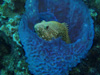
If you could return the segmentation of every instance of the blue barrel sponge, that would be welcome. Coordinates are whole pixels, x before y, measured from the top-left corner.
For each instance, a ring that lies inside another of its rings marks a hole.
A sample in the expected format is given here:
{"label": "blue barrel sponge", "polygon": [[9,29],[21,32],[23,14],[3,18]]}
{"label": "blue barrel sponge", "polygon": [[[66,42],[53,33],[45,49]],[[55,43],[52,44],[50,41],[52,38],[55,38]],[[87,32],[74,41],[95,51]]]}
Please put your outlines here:
{"label": "blue barrel sponge", "polygon": [[[26,8],[26,10],[20,22],[19,28],[18,32],[19,32],[20,39],[24,49],[25,53],[25,55],[27,58],[26,62],[29,64],[29,72],[30,70],[31,74],[38,75],[68,75],[68,71],[72,69],[71,68],[76,66],[79,62],[80,64],[80,59],[85,58],[87,53],[91,47],[93,43],[94,33],[93,21],[90,15],[90,13],[88,9],[85,5],[81,0],[26,0],[25,10]],[[39,23],[44,20],[47,21],[56,21],[62,23],[64,22],[68,24],[68,32],[71,42],[69,44],[62,40],[61,37],[48,41],[43,39],[39,37],[35,31],[34,26],[35,24]]]}

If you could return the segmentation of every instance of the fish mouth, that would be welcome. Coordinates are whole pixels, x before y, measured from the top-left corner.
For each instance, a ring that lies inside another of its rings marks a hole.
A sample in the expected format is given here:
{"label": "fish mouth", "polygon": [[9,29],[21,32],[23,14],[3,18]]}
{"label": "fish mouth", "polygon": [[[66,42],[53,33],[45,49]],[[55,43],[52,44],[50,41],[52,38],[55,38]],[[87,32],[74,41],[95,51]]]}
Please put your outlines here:
{"label": "fish mouth", "polygon": [[41,30],[40,32],[40,30],[36,28],[34,31],[37,35],[38,33],[38,36],[42,36],[43,34]]}

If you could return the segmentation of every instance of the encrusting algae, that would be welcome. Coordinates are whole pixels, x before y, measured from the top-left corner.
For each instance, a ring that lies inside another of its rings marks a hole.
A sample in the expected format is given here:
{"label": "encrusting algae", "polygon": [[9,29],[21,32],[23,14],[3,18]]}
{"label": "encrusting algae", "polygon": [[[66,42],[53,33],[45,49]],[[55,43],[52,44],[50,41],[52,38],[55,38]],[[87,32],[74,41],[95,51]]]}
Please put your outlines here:
{"label": "encrusting algae", "polygon": [[61,37],[63,41],[67,42],[65,43],[70,43],[70,39],[68,33],[68,27],[66,26],[69,26],[65,23],[61,23],[54,21],[49,21],[47,22],[43,20],[41,23],[38,23],[34,26],[35,30],[39,37],[40,37],[44,39],[50,41],[48,40],[52,40],[52,38],[56,38]]}

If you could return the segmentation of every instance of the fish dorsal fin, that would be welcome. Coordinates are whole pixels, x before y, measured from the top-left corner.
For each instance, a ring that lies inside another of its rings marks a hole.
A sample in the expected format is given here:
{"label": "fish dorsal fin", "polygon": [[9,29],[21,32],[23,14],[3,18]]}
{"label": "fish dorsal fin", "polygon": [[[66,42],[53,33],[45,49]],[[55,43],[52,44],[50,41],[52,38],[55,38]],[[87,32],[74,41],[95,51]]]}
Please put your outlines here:
{"label": "fish dorsal fin", "polygon": [[64,22],[65,23],[60,23],[63,25],[68,26],[68,24]]}
{"label": "fish dorsal fin", "polygon": [[68,32],[68,24],[64,22],[64,23],[61,24],[64,25],[66,30],[65,35],[65,37],[63,37],[63,40],[67,42],[65,43],[71,43],[70,38]]}
{"label": "fish dorsal fin", "polygon": [[64,22],[65,23],[60,23],[65,26],[68,31],[68,24]]}

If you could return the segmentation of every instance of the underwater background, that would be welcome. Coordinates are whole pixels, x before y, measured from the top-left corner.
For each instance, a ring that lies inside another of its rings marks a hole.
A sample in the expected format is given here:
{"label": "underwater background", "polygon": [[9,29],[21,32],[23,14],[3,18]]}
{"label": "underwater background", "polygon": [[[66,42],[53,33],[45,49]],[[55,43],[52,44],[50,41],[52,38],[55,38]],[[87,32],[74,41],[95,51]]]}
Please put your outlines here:
{"label": "underwater background", "polygon": [[[26,59],[25,54],[21,44],[20,41],[19,37],[18,32],[19,23],[21,19],[21,17],[25,11],[25,4],[26,0],[0,0],[0,75],[33,75],[29,72],[28,65],[25,61],[26,61]],[[90,13],[94,21],[94,29],[95,33],[93,43],[93,45],[89,51],[85,59],[81,59],[81,61],[75,68],[74,66],[70,72],[69,70],[69,75],[100,75],[100,39],[99,41],[100,37],[100,0],[83,0],[84,2],[88,7],[90,11]]]}

